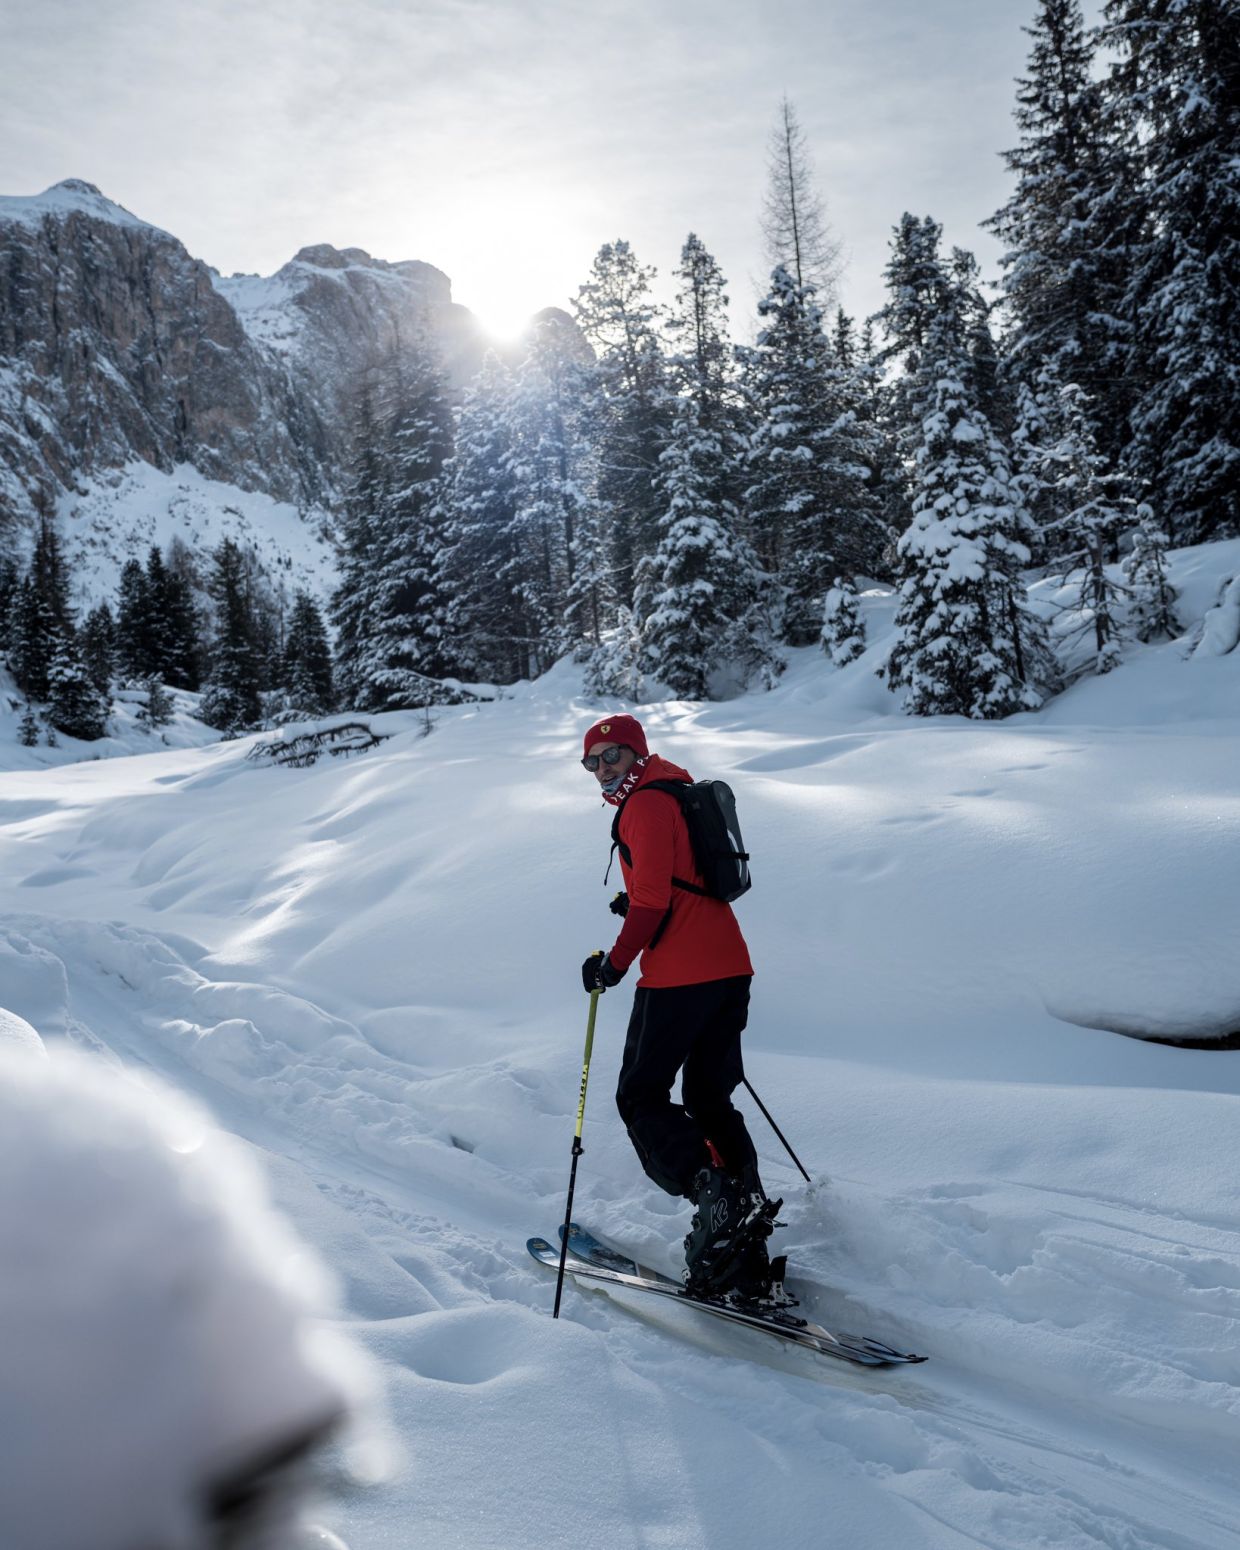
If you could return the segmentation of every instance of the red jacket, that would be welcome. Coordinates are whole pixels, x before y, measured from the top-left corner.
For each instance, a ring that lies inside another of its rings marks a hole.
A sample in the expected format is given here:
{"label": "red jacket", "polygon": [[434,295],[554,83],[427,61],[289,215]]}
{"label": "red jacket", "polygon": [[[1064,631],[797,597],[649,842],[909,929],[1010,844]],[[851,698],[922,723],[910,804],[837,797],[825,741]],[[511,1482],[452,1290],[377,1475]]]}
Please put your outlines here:
{"label": "red jacket", "polygon": [[[613,966],[622,972],[642,953],[639,987],[668,988],[754,973],[747,948],[731,907],[725,902],[672,887],[672,876],[701,885],[703,881],[694,861],[685,820],[677,799],[664,791],[636,794],[649,780],[690,780],[686,771],[653,754],[611,801],[620,806],[619,837],[632,855],[631,866],[620,856],[621,868],[630,903],[624,925],[609,955]],[[648,947],[671,905],[671,917],[655,948]]]}

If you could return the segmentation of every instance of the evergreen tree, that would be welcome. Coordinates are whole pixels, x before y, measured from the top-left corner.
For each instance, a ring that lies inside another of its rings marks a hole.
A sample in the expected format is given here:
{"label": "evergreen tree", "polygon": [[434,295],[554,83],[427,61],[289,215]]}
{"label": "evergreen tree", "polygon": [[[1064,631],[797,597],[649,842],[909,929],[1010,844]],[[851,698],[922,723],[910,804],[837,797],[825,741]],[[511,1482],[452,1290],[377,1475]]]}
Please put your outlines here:
{"label": "evergreen tree", "polygon": [[665,365],[658,335],[660,316],[649,289],[656,271],[640,264],[627,241],[604,244],[595,258],[590,278],[573,301],[578,325],[595,352],[596,363],[585,379],[591,436],[597,451],[597,496],[606,514],[607,536],[619,596],[626,604],[632,601],[636,560],[657,544],[661,502],[657,486],[659,459],[667,438],[670,409]]}
{"label": "evergreen tree", "polygon": [[1113,579],[1106,566],[1117,552],[1120,535],[1135,522],[1135,502],[1127,492],[1127,481],[1115,474],[1098,448],[1084,390],[1074,383],[1059,388],[1057,411],[1047,425],[1049,433],[1041,449],[1042,478],[1051,486],[1062,514],[1044,530],[1053,566],[1065,575],[1068,608],[1083,620],[1078,630],[1093,632],[1095,672],[1106,673],[1118,662],[1125,588]]}
{"label": "evergreen tree", "polygon": [[837,571],[874,568],[886,534],[868,491],[867,432],[860,416],[857,376],[834,361],[812,293],[797,286],[785,269],[773,272],[771,293],[758,305],[764,326],[753,349],[744,353],[746,388],[755,421],[749,457],[752,483],[746,493],[748,520],[762,564],[779,580],[787,595],[784,636],[793,645],[808,643],[819,636],[823,595]]}
{"label": "evergreen tree", "polygon": [[322,615],[314,601],[305,591],[297,591],[286,640],[282,677],[291,706],[313,717],[321,716],[333,711],[336,701],[330,650]]}
{"label": "evergreen tree", "polygon": [[149,730],[154,731],[170,723],[173,719],[175,712],[172,698],[158,678],[150,677],[144,685],[145,697],[137,713],[137,721]]}
{"label": "evergreen tree", "polygon": [[822,630],[823,649],[836,667],[846,666],[863,654],[866,645],[864,622],[861,616],[856,588],[850,578],[838,577],[825,596]]}
{"label": "evergreen tree", "polygon": [[634,610],[622,604],[617,607],[615,623],[589,655],[583,676],[584,691],[588,697],[616,702],[639,703],[643,696],[644,678],[643,669],[644,649],[640,623]]}
{"label": "evergreen tree", "polygon": [[48,718],[50,725],[68,736],[84,741],[96,740],[105,734],[109,704],[93,683],[71,635],[65,634],[58,638],[48,674]]}
{"label": "evergreen tree", "polygon": [[10,645],[10,631],[20,585],[20,574],[15,561],[10,557],[6,557],[0,563],[0,650],[7,650]]}
{"label": "evergreen tree", "polygon": [[363,701],[362,657],[367,641],[372,578],[375,559],[374,536],[376,517],[384,501],[385,475],[383,432],[386,417],[381,413],[380,381],[372,373],[361,386],[343,504],[339,566],[340,581],[330,600],[329,611],[336,633],[336,681],[343,703],[355,707]]}
{"label": "evergreen tree", "polygon": [[1174,542],[1185,543],[1240,531],[1240,199],[1240,27],[1235,0],[1108,0],[1102,40],[1115,57],[1108,88],[1113,118],[1139,150],[1149,219],[1141,245],[1133,252],[1126,309],[1136,331],[1130,373],[1139,385],[1125,461],[1161,514]]}
{"label": "evergreen tree", "polygon": [[526,595],[533,616],[539,623],[538,663],[544,665],[566,647],[597,646],[615,603],[602,512],[597,495],[597,463],[586,429],[583,399],[588,399],[592,376],[578,332],[553,313],[542,316],[531,334],[528,353],[516,373],[509,405],[512,459],[517,481],[516,524],[524,552],[539,557],[529,576]]}
{"label": "evergreen tree", "polygon": [[38,745],[39,733],[39,726],[31,704],[27,702],[18,726],[18,740],[20,745],[26,747],[34,747]]}
{"label": "evergreen tree", "polygon": [[884,541],[873,567],[873,575],[886,580],[895,574],[894,542],[911,522],[910,494],[907,476],[900,457],[897,393],[888,381],[882,353],[875,339],[875,318],[866,319],[856,349],[856,384],[859,417],[867,432],[871,477],[866,487]]}
{"label": "evergreen tree", "polygon": [[255,654],[260,692],[269,692],[282,682],[285,648],[282,607],[278,600],[254,585],[255,577],[251,574],[249,592],[252,617]]}
{"label": "evergreen tree", "polygon": [[130,558],[123,566],[120,578],[116,622],[115,647],[117,668],[123,679],[141,682],[159,669],[158,645],[153,621],[149,585],[146,573],[137,558]]}
{"label": "evergreen tree", "polygon": [[[438,575],[447,600],[446,627],[453,657],[466,677],[507,684],[528,675],[531,661],[556,612],[549,585],[538,591],[539,558],[537,536],[530,553],[518,518],[520,482],[513,444],[511,385],[508,372],[493,354],[488,354],[463,400],[457,421],[453,456],[445,467],[446,500],[449,514]],[[553,569],[549,554],[545,569]]]}
{"label": "evergreen tree", "polygon": [[1015,417],[1014,404],[998,346],[990,326],[991,306],[982,295],[979,267],[972,253],[953,247],[948,267],[952,285],[963,322],[965,348],[970,361],[972,380],[978,408],[995,432],[1006,445],[1010,442]]}
{"label": "evergreen tree", "polygon": [[1163,638],[1173,639],[1181,633],[1182,626],[1176,611],[1177,591],[1167,576],[1166,557],[1169,541],[1149,507],[1139,508],[1139,522],[1132,534],[1133,547],[1123,566],[1129,594],[1129,624],[1136,638],[1143,643]]}
{"label": "evergreen tree", "polygon": [[51,607],[40,591],[33,570],[23,580],[17,592],[10,634],[8,662],[18,688],[28,699],[46,701],[49,694],[51,666],[59,643],[63,636]]}
{"label": "evergreen tree", "polygon": [[1004,299],[1009,325],[1005,341],[1016,381],[1031,385],[1044,366],[1085,390],[1100,449],[1114,461],[1126,437],[1126,417],[1132,401],[1128,359],[1132,336],[1123,301],[1132,248],[1140,240],[1145,220],[1136,167],[1127,138],[1115,133],[1102,84],[1094,78],[1095,43],[1085,27],[1079,0],[1038,0],[1027,73],[1018,83],[1016,121],[1021,143],[1003,156],[1016,181],[1010,201],[986,223],[1004,245]]}
{"label": "evergreen tree", "polygon": [[671,443],[662,456],[661,483],[667,504],[660,542],[653,556],[641,561],[639,584],[645,665],[680,698],[708,698],[715,673],[731,660],[748,668],[754,645],[746,638],[745,619],[760,586],[755,557],[736,539],[729,522],[730,510],[719,503],[715,485],[721,454],[718,434],[702,427],[696,398],[684,397],[676,405]]}
{"label": "evergreen tree", "polygon": [[790,99],[783,97],[768,143],[767,183],[761,220],[768,269],[784,268],[800,289],[811,288],[824,299],[834,295],[841,268],[841,247],[830,232],[822,199],[816,188],[806,138]]}
{"label": "evergreen tree", "polygon": [[115,672],[115,626],[110,608],[106,602],[100,602],[88,615],[80,631],[79,647],[90,678],[95,687],[105,698],[110,695],[112,678]]}
{"label": "evergreen tree", "polygon": [[195,598],[196,570],[193,556],[179,539],[174,538],[169,546],[166,568],[166,581],[162,604],[165,626],[166,654],[163,665],[163,680],[176,688],[197,690],[200,682],[202,650]]}
{"label": "evergreen tree", "polygon": [[[913,470],[913,521],[898,543],[901,570],[895,644],[884,671],[891,687],[907,689],[906,707],[913,714],[955,713],[977,718],[998,717],[1039,705],[1052,668],[1042,625],[1019,602],[1020,568],[1030,557],[1023,540],[1027,525],[1003,447],[980,408],[974,358],[970,350],[968,313],[952,275],[939,263],[937,280],[911,289],[897,265],[890,309],[893,343],[903,340],[912,363],[902,394],[910,411],[906,452]],[[925,221],[916,236],[938,229]],[[896,235],[912,230],[908,217]]]}
{"label": "evergreen tree", "polygon": [[379,504],[370,518],[370,548],[373,570],[367,579],[366,634],[355,671],[361,708],[374,710],[414,708],[442,701],[445,691],[434,681],[453,669],[445,641],[447,600],[439,577],[438,558],[443,548],[447,516],[442,477],[452,446],[452,419],[442,364],[424,337],[407,350],[393,370],[382,444],[383,470]]}
{"label": "evergreen tree", "polygon": [[260,714],[259,667],[255,645],[255,627],[250,601],[245,556],[231,537],[225,537],[213,554],[213,573],[208,587],[217,609],[208,680],[204,686],[200,714],[205,724],[233,735],[257,723]]}
{"label": "evergreen tree", "polygon": [[32,581],[50,616],[58,636],[66,636],[72,631],[74,622],[69,603],[69,580],[67,564],[64,559],[55,525],[51,517],[45,514],[41,519],[29,573]]}
{"label": "evergreen tree", "polygon": [[20,690],[30,699],[46,701],[51,689],[51,672],[59,645],[72,638],[73,620],[69,605],[69,577],[54,524],[49,515],[42,515],[28,572],[14,595],[10,608],[8,663]]}

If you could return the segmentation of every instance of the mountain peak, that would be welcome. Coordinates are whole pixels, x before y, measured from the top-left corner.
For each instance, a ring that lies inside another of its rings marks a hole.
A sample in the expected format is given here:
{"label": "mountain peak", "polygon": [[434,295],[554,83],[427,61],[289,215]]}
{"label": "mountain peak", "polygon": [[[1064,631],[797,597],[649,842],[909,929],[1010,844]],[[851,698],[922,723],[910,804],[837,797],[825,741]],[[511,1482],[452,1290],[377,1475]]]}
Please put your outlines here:
{"label": "mountain peak", "polygon": [[84,214],[119,225],[154,230],[123,207],[108,198],[93,184],[83,179],[69,178],[56,183],[40,194],[31,196],[0,196],[0,219],[38,226],[46,218],[61,219],[75,213]]}

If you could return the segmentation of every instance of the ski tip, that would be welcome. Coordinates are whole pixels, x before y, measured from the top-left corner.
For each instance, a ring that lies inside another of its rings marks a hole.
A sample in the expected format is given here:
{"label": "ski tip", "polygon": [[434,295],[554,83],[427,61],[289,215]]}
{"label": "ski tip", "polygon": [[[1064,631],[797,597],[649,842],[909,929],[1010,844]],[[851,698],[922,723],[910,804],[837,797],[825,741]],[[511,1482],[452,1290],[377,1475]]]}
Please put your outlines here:
{"label": "ski tip", "polygon": [[527,1240],[527,1249],[534,1257],[539,1258],[548,1253],[556,1252],[548,1241],[541,1237],[532,1237]]}

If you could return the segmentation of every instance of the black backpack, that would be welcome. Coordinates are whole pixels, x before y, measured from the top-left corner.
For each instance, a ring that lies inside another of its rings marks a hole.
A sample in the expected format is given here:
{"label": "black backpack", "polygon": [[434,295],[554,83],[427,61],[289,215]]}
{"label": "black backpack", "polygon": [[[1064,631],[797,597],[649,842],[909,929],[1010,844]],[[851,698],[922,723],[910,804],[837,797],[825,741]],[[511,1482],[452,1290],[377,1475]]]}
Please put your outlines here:
{"label": "black backpack", "polygon": [[[734,794],[728,785],[720,780],[707,779],[696,783],[671,780],[654,780],[638,787],[629,795],[628,801],[647,791],[664,791],[676,798],[684,816],[696,865],[705,885],[701,886],[676,877],[672,878],[673,886],[688,892],[732,903],[753,886],[748,864],[750,857],[744,847],[739,825]],[[626,865],[631,865],[631,853],[618,836],[623,807],[613,820],[611,834],[613,852],[618,849]]]}

